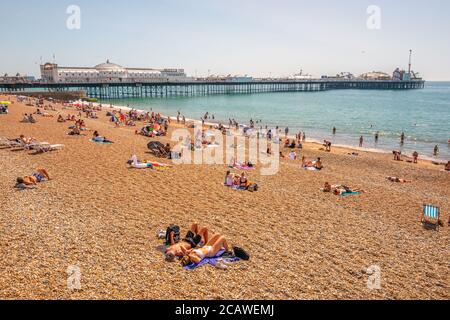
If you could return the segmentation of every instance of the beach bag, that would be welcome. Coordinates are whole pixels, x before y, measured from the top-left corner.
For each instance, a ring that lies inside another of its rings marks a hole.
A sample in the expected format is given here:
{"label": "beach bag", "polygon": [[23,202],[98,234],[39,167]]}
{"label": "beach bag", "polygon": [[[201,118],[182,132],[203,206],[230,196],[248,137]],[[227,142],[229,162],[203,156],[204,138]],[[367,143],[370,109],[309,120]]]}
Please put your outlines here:
{"label": "beach bag", "polygon": [[250,259],[250,255],[243,249],[239,247],[233,247],[233,251],[235,256],[243,260],[248,261]]}
{"label": "beach bag", "polygon": [[248,191],[253,192],[259,191],[258,190],[258,185],[254,183],[252,184],[248,187]]}
{"label": "beach bag", "polygon": [[166,246],[167,245],[171,245],[170,238],[171,233],[173,233],[173,239],[175,243],[178,243],[180,240],[180,227],[172,224],[167,228],[166,232],[165,241]]}

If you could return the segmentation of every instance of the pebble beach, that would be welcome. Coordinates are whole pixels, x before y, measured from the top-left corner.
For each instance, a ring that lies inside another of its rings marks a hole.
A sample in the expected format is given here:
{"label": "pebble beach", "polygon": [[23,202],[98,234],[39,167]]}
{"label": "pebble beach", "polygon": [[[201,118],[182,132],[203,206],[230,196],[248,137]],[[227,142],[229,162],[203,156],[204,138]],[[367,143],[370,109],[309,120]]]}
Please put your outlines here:
{"label": "pebble beach", "polygon": [[[16,97],[0,96],[0,100],[12,99],[8,115],[0,115],[0,137],[15,138],[22,135],[65,146],[63,150],[39,154],[0,147],[0,299],[176,299],[286,299],[290,300],[329,299],[433,299],[446,300],[450,298],[449,247],[450,173],[443,171],[444,167],[421,159],[418,164],[393,161],[392,155],[358,150],[358,156],[349,155],[355,150],[336,147],[329,153],[322,151],[319,144],[305,143],[301,154],[309,159],[322,158],[324,169],[319,172],[300,170],[300,161],[282,160],[277,175],[263,176],[258,169],[248,173],[250,179],[258,183],[259,190],[253,193],[235,191],[222,186],[227,165],[179,165],[163,171],[130,169],[125,162],[135,153],[141,159],[171,163],[154,157],[148,152],[147,143],[152,140],[170,142],[170,133],[181,125],[171,123],[167,137],[150,138],[134,134],[145,123],[138,123],[136,127],[115,127],[106,115],[107,107],[98,113],[99,119],[84,119],[89,129],[98,131],[115,142],[111,145],[100,145],[89,141],[92,132],[86,132],[86,136],[67,136],[69,123],[57,123],[56,116],[79,113],[54,102],[56,111],[45,111],[54,117],[38,117],[35,124],[20,123],[23,114],[36,112],[36,108],[17,101]],[[186,272],[179,263],[167,263],[161,251],[162,242],[155,235],[173,222],[181,227],[183,235],[194,221],[208,227],[211,232],[223,234],[231,244],[244,248],[251,256],[250,260],[230,264],[225,270],[208,266]],[[14,188],[16,178],[30,174],[43,166],[53,178],[34,189],[19,191]],[[440,207],[443,226],[437,231],[425,230],[419,222],[423,204],[432,204]],[[362,195],[341,197],[319,191],[325,182],[350,185],[365,191]],[[68,270],[73,265],[81,271],[81,289],[71,290],[67,287]],[[381,287],[377,289],[367,287],[371,265],[381,269]],[[401,177],[413,181],[405,184],[389,182],[387,176]]]}

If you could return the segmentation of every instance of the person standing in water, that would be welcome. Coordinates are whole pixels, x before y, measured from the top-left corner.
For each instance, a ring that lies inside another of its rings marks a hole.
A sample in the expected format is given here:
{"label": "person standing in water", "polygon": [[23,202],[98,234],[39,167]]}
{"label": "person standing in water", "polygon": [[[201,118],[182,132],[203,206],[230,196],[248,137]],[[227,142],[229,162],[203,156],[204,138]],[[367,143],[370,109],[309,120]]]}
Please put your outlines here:
{"label": "person standing in water", "polygon": [[336,135],[336,131],[337,131],[336,127],[333,127],[333,135]]}
{"label": "person standing in water", "polygon": [[363,145],[364,140],[363,136],[360,136],[359,142],[359,146],[360,148],[364,146]]}
{"label": "person standing in water", "polygon": [[289,132],[289,128],[287,126],[285,129],[285,137],[287,137]]}
{"label": "person standing in water", "polygon": [[378,143],[379,137],[379,132],[378,130],[375,134],[375,143]]}
{"label": "person standing in water", "polygon": [[405,134],[403,131],[400,138],[401,141],[400,142],[403,146],[405,138]]}
{"label": "person standing in water", "polygon": [[439,152],[439,148],[437,144],[434,148],[434,156],[438,156]]}

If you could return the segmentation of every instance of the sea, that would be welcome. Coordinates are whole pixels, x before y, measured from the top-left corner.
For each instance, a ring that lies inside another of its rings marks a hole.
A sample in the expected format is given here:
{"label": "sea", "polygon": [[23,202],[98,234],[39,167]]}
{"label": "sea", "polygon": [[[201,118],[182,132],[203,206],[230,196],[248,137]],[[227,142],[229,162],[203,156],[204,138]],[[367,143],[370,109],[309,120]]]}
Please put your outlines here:
{"label": "sea", "polygon": [[[440,161],[450,161],[450,82],[427,82],[424,89],[414,90],[333,90],[321,92],[295,92],[217,95],[182,97],[111,99],[101,101],[102,103],[158,112],[164,115],[176,116],[179,110],[186,118],[199,120],[207,111],[211,118],[207,122],[221,122],[228,125],[229,119],[234,119],[243,124],[248,124],[252,118],[259,126],[274,128],[278,126],[284,134],[285,127],[289,128],[289,135],[294,135],[300,131],[305,132],[307,140],[321,142],[328,139],[335,145],[358,148],[360,135],[364,137],[363,149],[379,152],[391,152],[397,149],[409,155],[416,151],[424,158]],[[406,137],[404,144],[400,144],[400,138],[403,131]],[[435,145],[439,147],[439,155],[433,156]],[[375,142],[375,132],[379,132],[379,141]],[[337,134],[331,133],[334,126]]]}

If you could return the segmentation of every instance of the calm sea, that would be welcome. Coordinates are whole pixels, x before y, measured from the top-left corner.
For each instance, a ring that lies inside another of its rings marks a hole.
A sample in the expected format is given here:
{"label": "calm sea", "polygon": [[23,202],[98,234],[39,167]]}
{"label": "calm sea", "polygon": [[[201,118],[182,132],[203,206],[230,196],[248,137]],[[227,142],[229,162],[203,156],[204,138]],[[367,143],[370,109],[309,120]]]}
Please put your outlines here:
{"label": "calm sea", "polygon": [[[384,151],[401,150],[408,155],[416,150],[423,156],[432,158],[434,146],[439,145],[440,153],[437,159],[450,160],[450,82],[428,82],[424,90],[396,91],[334,90],[323,92],[274,93],[218,95],[191,97],[153,98],[109,100],[103,102],[145,110],[152,110],[167,115],[176,116],[178,110],[188,118],[199,119],[207,112],[227,124],[229,118],[235,119],[240,123],[248,123],[250,119],[262,121],[262,125],[272,127],[279,126],[283,129],[287,126],[292,135],[300,130],[306,132],[307,139],[321,141],[327,138],[337,145],[358,146],[360,135],[365,137],[364,147]],[[405,131],[406,139],[404,146],[400,146],[400,134]],[[380,134],[379,142],[375,143],[374,135],[378,130]],[[331,129],[337,127],[337,134],[333,137]]]}

